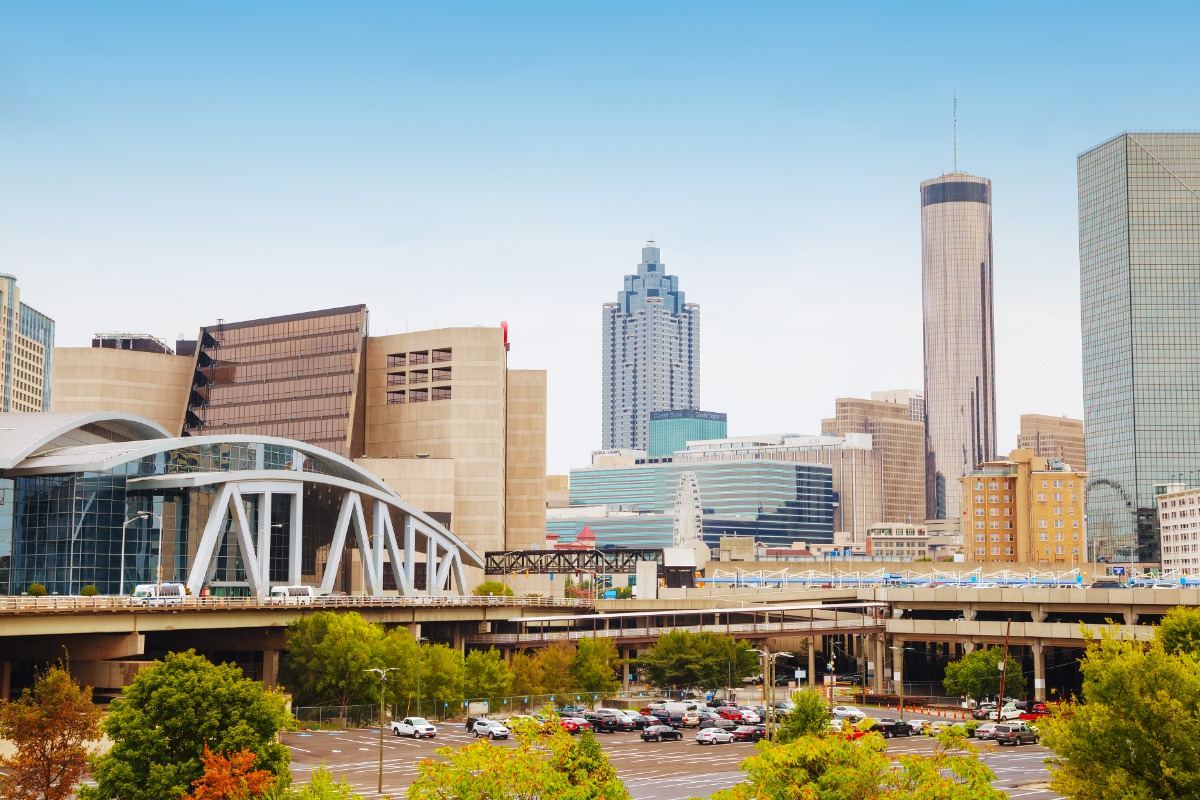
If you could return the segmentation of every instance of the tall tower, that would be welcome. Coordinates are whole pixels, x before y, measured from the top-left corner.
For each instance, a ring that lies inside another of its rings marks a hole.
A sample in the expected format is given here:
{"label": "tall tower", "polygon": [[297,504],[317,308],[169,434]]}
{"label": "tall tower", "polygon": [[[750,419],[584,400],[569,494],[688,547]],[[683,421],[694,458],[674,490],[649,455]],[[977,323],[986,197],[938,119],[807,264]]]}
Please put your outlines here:
{"label": "tall tower", "polygon": [[22,302],[15,276],[0,272],[0,412],[42,412],[51,410],[51,379],[55,329],[54,320]]}
{"label": "tall tower", "polygon": [[1160,485],[1180,481],[1194,485],[1200,476],[1200,329],[1200,226],[1200,133],[1129,133],[1108,140],[1078,156],[1079,231],[1086,461],[1088,471],[1087,522],[1094,553],[1114,561],[1158,562],[1160,550],[1156,498]]}
{"label": "tall tower", "polygon": [[952,173],[921,183],[922,258],[926,432],[926,502],[928,518],[949,520],[962,530],[960,478],[996,454],[995,418],[991,189],[990,180],[961,173]]}
{"label": "tall tower", "polygon": [[699,305],[685,303],[685,296],[678,286],[678,278],[667,274],[656,245],[651,240],[642,250],[642,260],[635,275],[625,275],[624,287],[615,303],[604,303],[603,310],[602,380],[602,446],[606,449],[648,449],[650,412],[697,408],[699,351]]}

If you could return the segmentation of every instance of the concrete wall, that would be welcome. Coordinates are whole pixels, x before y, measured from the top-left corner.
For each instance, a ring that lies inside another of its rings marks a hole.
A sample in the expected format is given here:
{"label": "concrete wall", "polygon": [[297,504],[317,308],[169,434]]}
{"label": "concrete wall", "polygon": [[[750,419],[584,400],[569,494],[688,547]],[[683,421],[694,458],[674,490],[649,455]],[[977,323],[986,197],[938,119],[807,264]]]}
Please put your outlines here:
{"label": "concrete wall", "polygon": [[53,354],[51,410],[57,412],[117,411],[131,413],[151,419],[177,435],[181,432],[184,413],[193,371],[193,360],[189,357],[104,348],[55,348]]}
{"label": "concrete wall", "polygon": [[514,370],[508,372],[507,394],[506,503],[505,550],[537,549],[544,546],[546,529],[545,520],[546,488],[546,426],[547,374],[540,370]]}

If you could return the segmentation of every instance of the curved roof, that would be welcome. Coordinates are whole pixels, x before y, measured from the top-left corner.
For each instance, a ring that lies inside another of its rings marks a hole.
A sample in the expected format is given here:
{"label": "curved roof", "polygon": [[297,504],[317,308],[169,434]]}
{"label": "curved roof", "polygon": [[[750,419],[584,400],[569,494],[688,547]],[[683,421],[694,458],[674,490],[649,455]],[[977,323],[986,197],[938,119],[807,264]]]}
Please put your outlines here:
{"label": "curved roof", "polygon": [[135,415],[116,412],[96,412],[78,413],[56,412],[30,413],[9,412],[0,414],[0,469],[11,469],[28,457],[64,447],[120,442],[137,442],[170,438],[172,434],[156,423]]}

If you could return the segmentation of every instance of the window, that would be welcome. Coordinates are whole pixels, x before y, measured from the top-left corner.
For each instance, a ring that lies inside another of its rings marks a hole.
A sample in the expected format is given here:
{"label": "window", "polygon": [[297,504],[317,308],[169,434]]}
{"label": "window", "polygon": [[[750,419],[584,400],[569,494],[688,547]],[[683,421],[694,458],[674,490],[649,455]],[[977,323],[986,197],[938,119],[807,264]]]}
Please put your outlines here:
{"label": "window", "polygon": [[406,354],[402,353],[390,354],[387,357],[387,367],[399,367],[406,366]]}
{"label": "window", "polygon": [[1058,480],[1054,480],[1053,484],[1054,488],[1062,488],[1063,486],[1063,481],[1060,479],[1056,479]]}
{"label": "window", "polygon": [[409,391],[409,402],[413,403],[422,402],[426,402],[428,399],[428,389],[423,388],[421,389],[414,389]]}
{"label": "window", "polygon": [[980,507],[976,508],[975,509],[975,516],[984,516],[984,508]]}
{"label": "window", "polygon": [[1062,502],[1063,496],[1061,492],[1057,492],[1055,493],[1054,494],[1054,501],[1057,502]]}
{"label": "window", "polygon": [[446,400],[451,399],[451,387],[434,387],[431,391],[431,400]]}
{"label": "window", "polygon": [[1008,556],[1012,556],[1013,554],[1013,550],[1014,548],[1010,546],[1006,546],[1004,549],[1004,554]]}
{"label": "window", "polygon": [[425,364],[429,363],[429,352],[427,351],[416,351],[409,353],[409,363],[412,365]]}
{"label": "window", "polygon": [[1042,483],[1042,487],[1047,489],[1049,484],[1048,480],[1043,480]]}
{"label": "window", "polygon": [[432,381],[435,382],[451,381],[451,376],[452,370],[448,367],[443,368],[437,368],[432,371]]}
{"label": "window", "polygon": [[989,487],[992,491],[998,489],[998,484],[996,481],[992,481],[991,483],[990,481]]}
{"label": "window", "polygon": [[1000,535],[995,533],[989,536],[991,542],[999,542],[1000,540]]}
{"label": "window", "polygon": [[1004,528],[1007,529],[1012,529],[1013,525],[1012,521],[1008,520],[1007,519],[1004,523]]}
{"label": "window", "polygon": [[984,521],[980,520],[975,522],[975,528],[978,529],[982,529],[986,526],[985,525]]}
{"label": "window", "polygon": [[990,555],[999,555],[1000,551],[1000,548],[997,544],[996,546],[991,546],[990,551]]}
{"label": "window", "polygon": [[1047,498],[1047,494],[1043,492],[1039,492],[1036,496],[1037,501],[1041,502],[1045,502]]}
{"label": "window", "polygon": [[999,496],[997,495],[990,495],[989,498],[989,502],[991,503],[995,503],[999,502]]}
{"label": "window", "polygon": [[1038,522],[1037,527],[1040,529],[1048,528],[1048,522],[1044,519],[1040,519]]}
{"label": "window", "polygon": [[1063,555],[1064,553],[1064,547],[1062,546],[1059,546],[1055,547],[1055,554],[1058,555]]}
{"label": "window", "polygon": [[1000,521],[996,520],[989,523],[989,527],[994,530],[999,528],[999,522]]}
{"label": "window", "polygon": [[975,495],[974,500],[975,503],[983,503],[984,501],[984,496],[982,495]]}
{"label": "window", "polygon": [[986,535],[984,534],[976,534],[975,538],[976,542],[982,542],[986,541]]}
{"label": "window", "polygon": [[1065,537],[1065,534],[1061,532],[1055,532],[1055,541],[1064,541]]}
{"label": "window", "polygon": [[429,370],[413,370],[409,372],[409,382],[413,384],[429,382]]}
{"label": "window", "polygon": [[440,348],[432,351],[432,361],[435,363],[443,362],[452,360],[452,348]]}
{"label": "window", "polygon": [[388,391],[386,401],[388,405],[397,404],[402,404],[406,402],[405,397],[405,391]]}
{"label": "window", "polygon": [[387,376],[387,385],[391,386],[396,385],[404,385],[406,382],[406,374],[402,372],[400,373],[389,373]]}
{"label": "window", "polygon": [[984,486],[983,482],[979,481],[978,480],[975,484],[974,488],[977,490],[983,490]]}
{"label": "window", "polygon": [[981,555],[981,556],[986,554],[986,548],[984,547],[976,547],[976,555]]}
{"label": "window", "polygon": [[1055,519],[1054,522],[1054,528],[1062,528],[1065,526],[1064,523],[1065,521],[1061,519]]}
{"label": "window", "polygon": [[1061,515],[1063,512],[1063,507],[1061,506],[1055,506],[1053,509],[1053,514],[1057,515]]}
{"label": "window", "polygon": [[1043,541],[1044,542],[1049,540],[1049,535],[1047,531],[1039,532],[1038,537],[1039,541]]}
{"label": "window", "polygon": [[1072,523],[1072,527],[1076,529],[1080,528],[1079,520],[1073,520]]}

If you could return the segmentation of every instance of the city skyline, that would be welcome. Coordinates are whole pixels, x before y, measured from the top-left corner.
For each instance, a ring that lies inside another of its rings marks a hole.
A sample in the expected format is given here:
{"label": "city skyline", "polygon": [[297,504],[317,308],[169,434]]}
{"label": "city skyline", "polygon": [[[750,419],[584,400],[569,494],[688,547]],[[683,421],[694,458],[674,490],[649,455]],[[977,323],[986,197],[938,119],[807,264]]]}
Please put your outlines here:
{"label": "city skyline", "polygon": [[[951,103],[959,95],[959,168],[993,179],[995,195],[998,442],[1014,442],[1020,413],[1082,416],[1075,156],[1121,130],[1195,128],[1186,31],[1197,10],[1173,8],[1178,25],[1158,31],[1149,13],[1123,21],[1030,5],[944,14],[883,8],[865,18],[852,9],[613,7],[539,14],[530,7],[362,8],[335,13],[305,4],[238,9],[214,4],[203,13],[118,3],[99,8],[5,7],[0,14],[0,140],[2,271],[17,275],[27,301],[56,321],[59,345],[83,345],[98,331],[133,329],[172,339],[219,318],[242,319],[370,301],[373,334],[510,322],[512,367],[549,369],[549,470],[563,473],[595,448],[599,390],[594,303],[608,295],[637,243],[656,238],[707,316],[701,406],[728,412],[734,435],[786,429],[815,433],[832,400],[886,386],[921,386],[919,181],[953,167]],[[970,27],[988,66],[934,71],[918,41],[953,40]],[[1098,83],[1078,80],[1079,64],[1119,51],[1156,73],[1152,84],[1124,71]],[[1062,363],[1042,364],[1024,357],[1047,335],[1065,342]],[[766,381],[729,380],[728,365]],[[365,292],[390,280],[396,289],[378,298]],[[824,332],[844,331],[833,348]]]}

